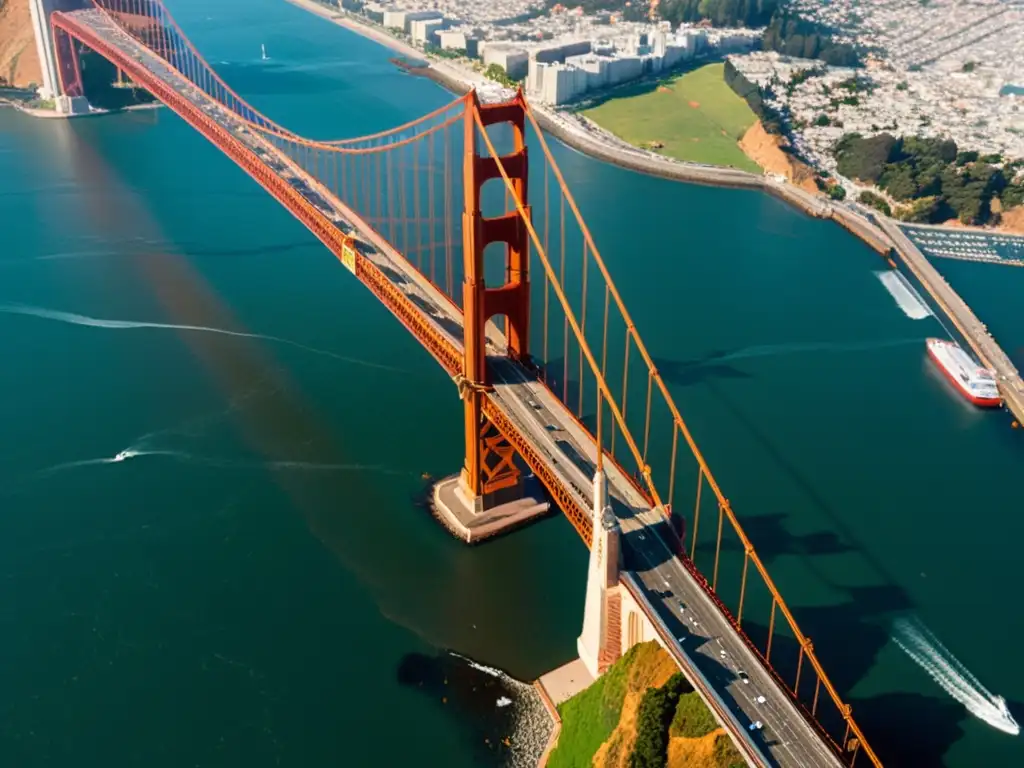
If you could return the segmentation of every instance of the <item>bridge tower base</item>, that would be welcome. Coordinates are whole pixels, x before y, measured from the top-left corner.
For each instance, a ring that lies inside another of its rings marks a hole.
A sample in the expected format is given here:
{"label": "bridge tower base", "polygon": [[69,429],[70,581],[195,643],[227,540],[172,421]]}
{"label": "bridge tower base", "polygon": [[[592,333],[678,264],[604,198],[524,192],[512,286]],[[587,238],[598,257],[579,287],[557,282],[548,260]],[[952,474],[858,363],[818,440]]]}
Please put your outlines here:
{"label": "bridge tower base", "polygon": [[57,97],[55,101],[57,110],[60,114],[71,117],[89,114],[93,112],[92,108],[85,96],[72,96],[62,95]]}
{"label": "bridge tower base", "polygon": [[472,498],[467,495],[461,474],[455,474],[443,479],[433,486],[432,507],[439,520],[457,537],[471,544],[476,543],[519,527],[549,511],[551,505],[545,498],[539,482],[531,475],[526,476],[523,481],[492,495]]}

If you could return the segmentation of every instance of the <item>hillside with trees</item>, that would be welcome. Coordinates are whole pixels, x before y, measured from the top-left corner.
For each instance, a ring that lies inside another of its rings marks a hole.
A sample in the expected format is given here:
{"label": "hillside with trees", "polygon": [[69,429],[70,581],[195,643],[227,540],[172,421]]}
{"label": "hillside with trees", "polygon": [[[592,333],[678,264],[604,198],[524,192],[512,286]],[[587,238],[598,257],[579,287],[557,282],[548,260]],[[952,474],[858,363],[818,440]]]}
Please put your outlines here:
{"label": "hillside with trees", "polygon": [[850,44],[833,42],[831,30],[810,21],[787,13],[784,9],[780,9],[771,18],[762,38],[762,45],[765,50],[771,50],[793,57],[812,59],[819,59],[830,65],[848,67],[858,66],[860,62],[857,51]]}
{"label": "hillside with trees", "polygon": [[916,137],[896,138],[886,132],[867,138],[855,133],[843,135],[835,147],[838,173],[851,179],[875,185],[897,204],[894,209],[884,197],[870,193],[862,194],[862,201],[910,222],[939,223],[954,218],[965,224],[979,225],[993,222],[993,200],[999,200],[998,207],[1003,210],[1024,204],[1024,161],[1005,162],[998,154],[979,157],[977,152],[961,152],[952,139]]}
{"label": "hillside with trees", "polygon": [[563,724],[556,745],[548,760],[548,768],[743,768],[745,763],[728,735],[683,677],[671,657],[654,640],[633,647],[605,673],[584,690],[558,707]]}
{"label": "hillside with trees", "polygon": [[658,12],[662,18],[671,22],[675,26],[684,23],[693,23],[708,19],[715,27],[760,27],[767,26],[780,4],[780,0],[661,0],[658,6]]}
{"label": "hillside with trees", "polygon": [[723,77],[727,85],[744,100],[759,119],[765,130],[771,134],[781,134],[783,130],[782,117],[779,113],[764,102],[761,89],[745,77],[735,66],[732,61],[727,59],[724,66]]}

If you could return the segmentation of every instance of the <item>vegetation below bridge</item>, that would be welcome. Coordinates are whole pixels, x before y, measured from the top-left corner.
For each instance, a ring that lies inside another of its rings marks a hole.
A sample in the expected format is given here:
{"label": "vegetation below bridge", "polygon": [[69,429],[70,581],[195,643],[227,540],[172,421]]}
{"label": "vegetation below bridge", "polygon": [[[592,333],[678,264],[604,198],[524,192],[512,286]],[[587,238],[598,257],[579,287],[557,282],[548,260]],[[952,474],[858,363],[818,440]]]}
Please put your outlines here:
{"label": "vegetation below bridge", "polygon": [[548,760],[549,768],[729,768],[742,768],[745,764],[729,737],[679,672],[673,660],[655,641],[635,646],[592,685],[558,707],[563,722],[557,746]]}

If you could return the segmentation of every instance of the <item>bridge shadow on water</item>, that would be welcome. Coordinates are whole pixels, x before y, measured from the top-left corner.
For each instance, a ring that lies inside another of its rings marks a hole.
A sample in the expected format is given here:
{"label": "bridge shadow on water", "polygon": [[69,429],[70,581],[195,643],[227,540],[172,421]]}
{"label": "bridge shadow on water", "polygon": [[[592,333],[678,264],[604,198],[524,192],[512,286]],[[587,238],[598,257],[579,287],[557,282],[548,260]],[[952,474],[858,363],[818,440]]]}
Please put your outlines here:
{"label": "bridge shadow on water", "polygon": [[[792,534],[786,528],[786,515],[778,513],[742,518],[743,529],[754,543],[758,554],[766,564],[781,556],[794,556],[811,558],[859,552],[856,548],[831,531],[818,531],[802,534]],[[704,564],[714,557],[715,546],[713,541],[704,540],[698,542],[696,560]],[[721,552],[743,553],[743,548],[738,539],[722,537]]]}
{"label": "bridge shadow on water", "polygon": [[715,378],[726,379],[751,379],[752,375],[733,366],[726,362],[733,353],[724,349],[710,353],[702,358],[680,361],[661,358],[652,358],[658,370],[666,382],[680,386],[690,386],[703,383]]}
{"label": "bridge shadow on water", "polygon": [[[952,699],[906,692],[894,692],[863,696],[850,693],[867,676],[883,649],[889,645],[891,617],[912,610],[913,604],[903,589],[891,584],[845,588],[850,600],[835,605],[792,608],[801,627],[815,640],[815,652],[843,699],[853,707],[856,720],[885,765],[897,766],[942,766],[944,753],[964,735],[962,724],[969,716],[965,709]],[[792,686],[796,678],[800,648],[779,614],[775,626],[771,654],[772,667],[783,681]],[[833,536],[812,535],[792,538],[795,544],[787,544],[777,523],[781,516],[773,516],[771,530],[780,546],[773,549],[773,554],[831,554],[850,550]],[[658,563],[636,559],[640,536],[659,535],[666,543],[676,540],[667,521],[642,532],[633,532],[623,535],[624,566],[629,570],[644,571]],[[680,617],[673,613],[662,616],[671,631],[691,653],[709,642],[692,634]],[[735,681],[735,675],[712,658],[696,655],[697,665],[717,688]],[[845,731],[843,722],[824,691],[820,694],[818,714],[823,725],[837,738]],[[742,622],[744,632],[763,653],[767,645],[768,625],[747,617]],[[803,663],[798,698],[810,710],[813,700],[815,678],[808,663]],[[674,597],[671,590],[642,586],[643,593],[655,603]],[[1024,719],[1024,705],[1012,702],[1009,706],[1019,719]],[[772,734],[769,727],[762,732],[769,745]]]}
{"label": "bridge shadow on water", "polygon": [[[814,651],[842,698],[853,707],[854,717],[885,765],[942,766],[945,752],[964,735],[962,724],[970,716],[962,706],[936,689],[935,697],[908,692],[892,692],[861,696],[854,692],[857,685],[867,678],[883,649],[891,644],[891,622],[896,616],[913,612],[915,605],[907,592],[896,581],[885,567],[859,542],[834,507],[770,437],[744,413],[743,408],[712,381],[716,377],[745,378],[729,366],[714,365],[713,360],[725,354],[717,354],[703,361],[657,361],[660,370],[669,384],[684,386],[701,383],[771,459],[773,464],[796,488],[828,528],[794,535],[786,529],[787,514],[740,515],[740,521],[766,567],[782,557],[795,558],[820,585],[847,598],[840,603],[822,606],[789,606],[802,630],[815,641]],[[782,679],[793,685],[800,649],[779,615],[776,621],[771,654],[772,664]],[[874,584],[855,586],[840,585],[822,567],[821,559],[836,556],[851,558],[851,569],[870,572]],[[743,630],[763,652],[767,641],[767,616],[744,617]],[[831,733],[843,734],[842,721],[823,692],[818,712]],[[814,693],[814,678],[805,662],[799,692],[800,700],[810,708]],[[700,541],[695,559],[704,571],[714,559],[715,542]],[[741,544],[732,536],[722,539],[723,558],[731,552],[733,562],[740,562]],[[781,592],[787,596],[786,583],[779,584]]]}
{"label": "bridge shadow on water", "polygon": [[[793,609],[799,624],[815,641],[814,650],[836,688],[853,710],[855,719],[884,764],[895,766],[942,766],[944,753],[964,735],[962,724],[968,715],[964,708],[952,699],[907,692],[893,692],[863,696],[850,693],[855,686],[868,675],[881,651],[890,643],[889,616],[913,607],[900,587],[888,585],[849,588],[850,601],[836,605]],[[772,642],[771,663],[778,675],[791,686],[795,682],[799,655],[799,645],[778,620]],[[819,699],[818,715],[823,725],[833,734],[842,735],[844,727],[840,716],[823,690]],[[799,699],[809,710],[812,706],[815,684],[813,672],[805,660],[800,680]],[[759,649],[767,647],[768,625],[744,620],[743,629]]]}

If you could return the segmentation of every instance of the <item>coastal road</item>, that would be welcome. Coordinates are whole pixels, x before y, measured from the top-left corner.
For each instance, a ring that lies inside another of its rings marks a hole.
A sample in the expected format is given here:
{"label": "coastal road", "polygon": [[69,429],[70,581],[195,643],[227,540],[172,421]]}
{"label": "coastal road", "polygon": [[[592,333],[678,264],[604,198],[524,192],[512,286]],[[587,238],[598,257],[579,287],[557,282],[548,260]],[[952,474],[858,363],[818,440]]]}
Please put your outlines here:
{"label": "coastal road", "polygon": [[[665,521],[613,464],[606,467],[610,497],[621,522],[626,570],[624,578],[638,586],[638,601],[647,615],[670,631],[669,650],[732,735],[752,765],[810,768],[842,765],[788,696],[776,683],[701,586],[674,555],[669,544],[656,533]],[[462,314],[420,273],[315,180],[235,114],[213,100],[157,56],[123,32],[104,14],[93,9],[66,14],[75,24],[138,63],[217,123],[346,234],[355,231],[366,241],[362,253],[417,307],[423,318],[462,355]],[[487,326],[488,364],[495,390],[487,396],[521,435],[528,437],[546,466],[586,509],[592,507],[592,481],[596,464],[596,445],[551,391],[505,355],[505,340],[493,324]],[[760,721],[764,729],[749,731],[747,725]]]}

